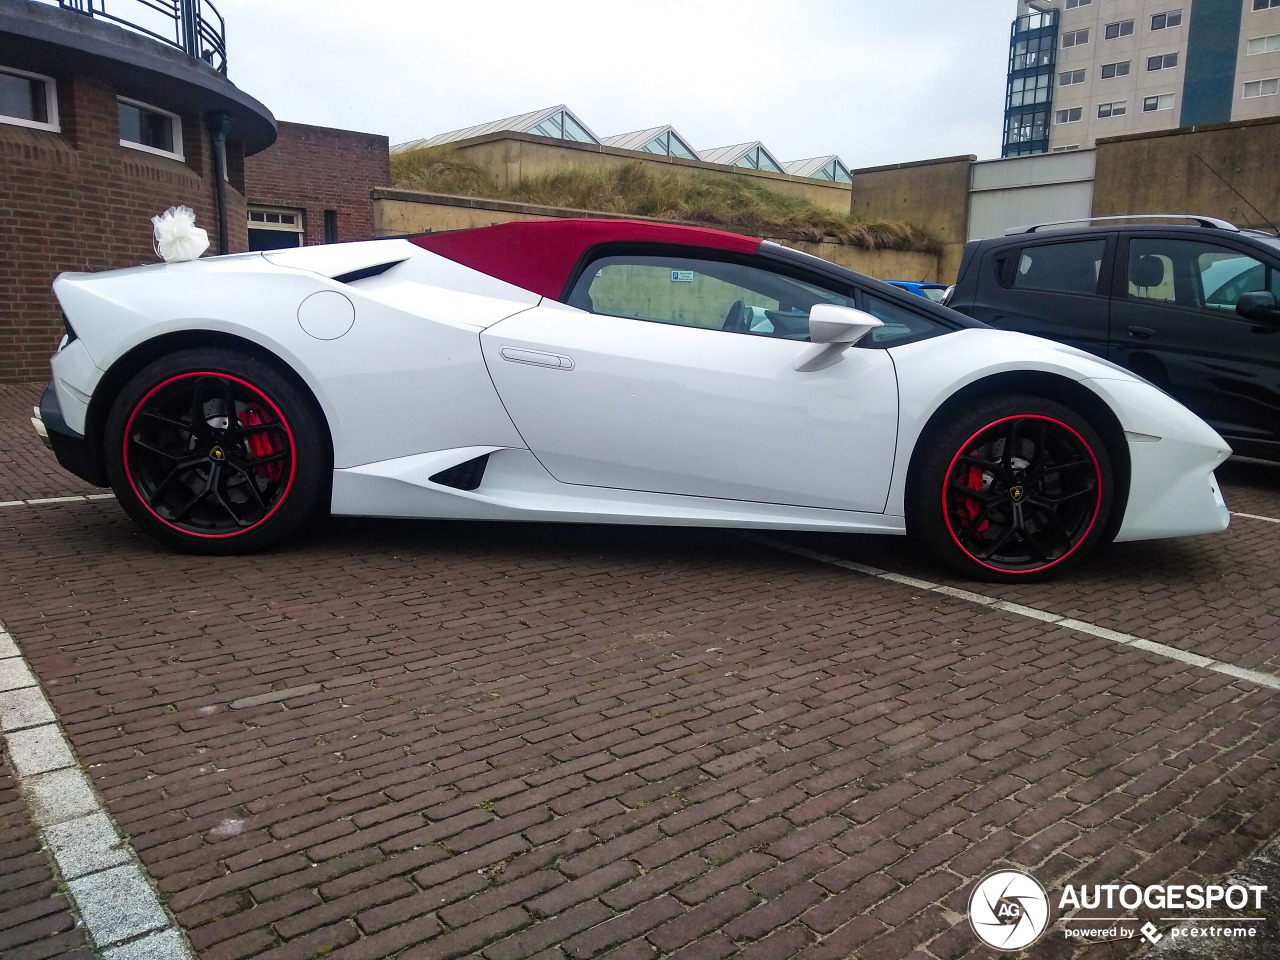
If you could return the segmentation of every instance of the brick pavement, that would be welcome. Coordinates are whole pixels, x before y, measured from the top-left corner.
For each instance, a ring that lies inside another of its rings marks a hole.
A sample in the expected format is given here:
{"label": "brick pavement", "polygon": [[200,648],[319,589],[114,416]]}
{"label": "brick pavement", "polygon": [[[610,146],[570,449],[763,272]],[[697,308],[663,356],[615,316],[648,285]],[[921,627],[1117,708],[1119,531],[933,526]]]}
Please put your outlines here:
{"label": "brick pavement", "polygon": [[[1273,693],[1100,640],[765,550],[724,532],[330,520],[284,550],[253,558],[195,559],[165,552],[141,536],[112,502],[15,508],[0,513],[0,614],[29,657],[103,797],[201,957],[616,957],[984,958],[962,914],[971,883],[998,864],[1030,868],[1043,883],[1192,881],[1221,877],[1280,830],[1280,706]],[[1220,551],[1266,553],[1239,525],[1223,537],[1146,548],[1150,589],[1185,565],[1218,565]],[[1228,639],[1213,655],[1241,664],[1276,645]],[[1105,560],[1122,595],[1133,589],[1133,546]],[[1078,599],[1113,589],[1090,570],[1067,582]],[[1037,958],[1073,955],[1059,933],[1032,951]],[[1067,587],[1049,584],[1022,600],[1050,606]],[[856,548],[869,557],[902,548],[871,540]],[[1097,947],[1081,956],[1126,956],[1124,947]]]}
{"label": "brick pavement", "polygon": [[[1233,516],[1229,530],[1219,535],[1171,540],[1115,544],[1092,556],[1083,567],[1043,584],[1010,585],[984,584],[978,589],[987,595],[1036,607],[1247,667],[1280,674],[1280,524]],[[920,557],[900,538],[860,538],[820,535],[794,538],[815,549],[940,583],[973,589],[974,583],[951,577],[925,557]],[[1218,470],[1226,501],[1231,510],[1280,519],[1280,466],[1231,462]]]}

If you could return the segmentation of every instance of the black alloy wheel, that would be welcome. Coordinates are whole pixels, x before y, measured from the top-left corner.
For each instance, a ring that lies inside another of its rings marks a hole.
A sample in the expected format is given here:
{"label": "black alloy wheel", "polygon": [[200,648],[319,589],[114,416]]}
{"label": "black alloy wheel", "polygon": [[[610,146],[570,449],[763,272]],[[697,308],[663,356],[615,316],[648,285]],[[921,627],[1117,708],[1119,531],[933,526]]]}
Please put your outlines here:
{"label": "black alloy wheel", "polygon": [[951,566],[986,580],[1034,580],[1084,556],[1103,536],[1113,499],[1113,474],[1104,442],[1083,418],[1065,406],[1038,397],[989,402],[941,431],[928,455],[926,469],[913,472],[912,519],[923,526],[925,543]]}
{"label": "black alloy wheel", "polygon": [[106,441],[109,476],[123,506],[147,531],[169,543],[192,552],[225,553],[256,550],[287,535],[318,506],[321,490],[327,490],[330,458],[314,410],[296,387],[272,367],[232,353],[219,364],[213,351],[186,351],[153,363],[125,386],[109,417]]}

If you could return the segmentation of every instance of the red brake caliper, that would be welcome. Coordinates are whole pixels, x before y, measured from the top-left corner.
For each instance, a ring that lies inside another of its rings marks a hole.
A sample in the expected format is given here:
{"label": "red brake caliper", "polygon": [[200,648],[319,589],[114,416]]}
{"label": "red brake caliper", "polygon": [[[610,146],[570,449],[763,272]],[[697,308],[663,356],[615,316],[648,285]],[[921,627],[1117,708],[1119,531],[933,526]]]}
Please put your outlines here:
{"label": "red brake caliper", "polygon": [[[281,439],[276,434],[263,431],[255,431],[248,436],[247,440],[250,452],[254,458],[262,458],[281,451],[283,447]],[[257,405],[248,405],[243,416],[244,426],[258,426],[270,422]],[[279,480],[283,472],[283,462],[276,461],[259,467],[255,471],[260,478],[272,481]]]}
{"label": "red brake caliper", "polygon": [[[970,466],[963,484],[970,489],[979,490],[983,489],[983,475],[981,470],[975,466]],[[980,503],[972,498],[965,498],[959,510],[969,522],[973,522],[980,510]],[[981,535],[989,526],[989,521],[984,520],[974,532]],[[977,456],[977,450],[973,449],[968,455]]]}

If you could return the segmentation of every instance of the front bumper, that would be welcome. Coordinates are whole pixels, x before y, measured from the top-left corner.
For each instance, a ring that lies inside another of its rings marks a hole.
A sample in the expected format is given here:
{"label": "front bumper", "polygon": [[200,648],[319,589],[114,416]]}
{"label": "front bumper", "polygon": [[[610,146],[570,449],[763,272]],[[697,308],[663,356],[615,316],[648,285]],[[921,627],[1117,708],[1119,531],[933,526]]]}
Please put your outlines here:
{"label": "front bumper", "polygon": [[31,420],[34,429],[43,444],[52,450],[59,464],[66,470],[96,486],[105,487],[109,484],[101,458],[84,437],[67,425],[52,382],[46,388],[42,395],[39,406],[34,408]]}

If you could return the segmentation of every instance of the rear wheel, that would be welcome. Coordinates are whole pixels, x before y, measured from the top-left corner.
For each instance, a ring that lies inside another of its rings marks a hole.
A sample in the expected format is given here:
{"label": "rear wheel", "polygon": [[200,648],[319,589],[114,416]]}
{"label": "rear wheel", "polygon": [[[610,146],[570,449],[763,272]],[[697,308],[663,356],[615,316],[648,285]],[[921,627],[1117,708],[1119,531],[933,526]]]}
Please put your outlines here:
{"label": "rear wheel", "polygon": [[908,492],[908,531],[947,565],[968,576],[995,581],[1037,580],[1082,560],[1105,536],[1114,498],[1113,469],[1103,440],[1087,421],[1072,409],[1049,399],[1020,395],[984,401],[922,437]]}
{"label": "rear wheel", "polygon": [[320,508],[330,483],[331,461],[325,426],[302,391],[276,369],[255,359],[229,350],[185,350],[157,360],[135,375],[123,388],[108,417],[104,442],[108,474],[119,501],[134,520],[155,538],[187,552],[230,554],[259,550],[289,535]]}

